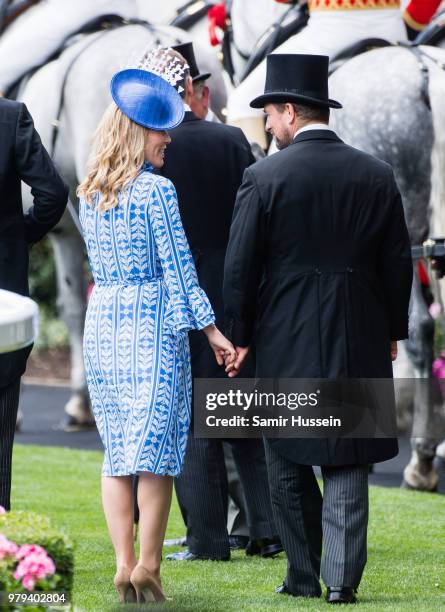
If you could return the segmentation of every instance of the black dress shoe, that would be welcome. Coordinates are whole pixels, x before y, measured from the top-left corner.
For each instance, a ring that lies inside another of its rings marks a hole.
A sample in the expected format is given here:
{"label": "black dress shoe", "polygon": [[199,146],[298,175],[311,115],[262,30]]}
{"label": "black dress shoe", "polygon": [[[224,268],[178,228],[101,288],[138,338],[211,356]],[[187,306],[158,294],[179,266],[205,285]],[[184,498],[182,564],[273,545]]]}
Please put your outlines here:
{"label": "black dress shoe", "polygon": [[279,594],[293,595],[289,590],[285,583],[283,582],[281,585],[275,588],[275,592],[278,594]]}
{"label": "black dress shoe", "polygon": [[333,604],[347,604],[356,603],[355,590],[351,587],[327,587],[326,602]]}
{"label": "black dress shoe", "polygon": [[278,594],[284,594],[289,595],[295,597],[316,598],[319,598],[321,594],[317,593],[310,594],[304,593],[295,593],[291,592],[285,583],[284,581],[281,585],[275,588],[275,592]]}
{"label": "black dress shoe", "polygon": [[167,560],[178,561],[188,561],[201,560],[224,561],[228,561],[230,558],[230,556],[222,558],[197,555],[193,553],[187,549],[187,550],[179,552],[172,553],[167,555],[166,558]]}
{"label": "black dress shoe", "polygon": [[278,554],[284,550],[282,546],[281,542],[278,536],[272,538],[259,539],[255,540],[250,540],[246,548],[246,555],[251,556],[258,555],[264,558],[272,557]]}
{"label": "black dress shoe", "polygon": [[249,538],[248,536],[236,535],[233,535],[229,536],[229,541],[230,549],[233,550],[245,550],[249,542]]}
{"label": "black dress shoe", "polygon": [[284,551],[284,549],[282,545],[279,536],[272,538],[263,540],[263,545],[261,549],[261,557],[266,558],[273,557],[278,554]]}

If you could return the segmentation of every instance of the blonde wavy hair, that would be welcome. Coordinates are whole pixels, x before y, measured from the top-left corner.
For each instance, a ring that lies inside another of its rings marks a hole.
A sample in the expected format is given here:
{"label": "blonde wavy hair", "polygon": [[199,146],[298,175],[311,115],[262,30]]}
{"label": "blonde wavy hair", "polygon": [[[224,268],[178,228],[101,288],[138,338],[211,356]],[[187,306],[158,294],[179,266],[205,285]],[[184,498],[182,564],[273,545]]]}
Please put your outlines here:
{"label": "blonde wavy hair", "polygon": [[94,207],[94,198],[98,193],[102,195],[98,208],[101,212],[114,208],[118,202],[118,196],[139,173],[144,162],[144,153],[146,129],[132,121],[112,102],[105,112],[93,136],[91,151],[87,166],[87,176],[77,189],[78,197],[84,198],[87,203]]}

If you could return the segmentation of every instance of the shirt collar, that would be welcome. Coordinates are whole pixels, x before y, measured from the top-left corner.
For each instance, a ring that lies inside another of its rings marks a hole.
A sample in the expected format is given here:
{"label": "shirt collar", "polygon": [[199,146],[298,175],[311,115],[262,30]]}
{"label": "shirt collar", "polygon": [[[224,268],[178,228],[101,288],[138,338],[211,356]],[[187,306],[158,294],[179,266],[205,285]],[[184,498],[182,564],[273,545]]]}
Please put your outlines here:
{"label": "shirt collar", "polygon": [[293,138],[295,139],[298,135],[306,131],[313,130],[326,130],[333,131],[327,124],[323,123],[314,123],[312,124],[306,125],[299,129],[295,134]]}
{"label": "shirt collar", "polygon": [[207,114],[205,118],[206,121],[213,122],[215,121],[215,116],[213,112],[209,106]]}
{"label": "shirt collar", "polygon": [[184,109],[186,112],[190,112],[191,111],[191,107],[188,104],[184,103],[183,104]]}

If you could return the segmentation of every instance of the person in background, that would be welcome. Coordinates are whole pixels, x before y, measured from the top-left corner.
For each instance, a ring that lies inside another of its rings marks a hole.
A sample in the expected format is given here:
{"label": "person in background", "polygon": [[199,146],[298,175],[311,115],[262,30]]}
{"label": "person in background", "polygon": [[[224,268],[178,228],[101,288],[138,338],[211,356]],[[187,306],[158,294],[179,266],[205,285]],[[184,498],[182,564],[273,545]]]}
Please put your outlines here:
{"label": "person in background", "polygon": [[[200,284],[206,292],[214,308],[217,326],[224,323],[222,292],[224,260],[235,199],[244,171],[254,160],[247,141],[240,129],[202,120],[192,109],[204,117],[203,109],[208,108],[209,90],[204,81],[211,75],[200,73],[197,67],[192,43],[174,47],[177,58],[189,66],[181,83],[185,113],[183,124],[171,131],[171,141],[161,173],[170,179],[177,189],[181,216],[196,266]],[[227,560],[230,556],[230,544],[227,530],[228,486],[222,439],[196,439],[190,431],[183,471],[176,481],[176,492],[186,518],[188,549],[168,556],[170,560],[183,561],[201,559]],[[282,549],[276,535],[269,495],[263,441],[258,439],[233,439],[227,441],[230,445],[243,490],[250,537],[253,542],[246,552],[272,554]],[[192,377],[214,378],[226,375],[213,362],[212,355],[201,336],[191,331],[190,336]]]}
{"label": "person in background", "polygon": [[[28,247],[42,239],[59,221],[67,204],[68,190],[55,168],[36,131],[30,113],[23,103],[0,99],[0,128],[1,132],[0,153],[0,288],[28,296]],[[19,400],[20,379],[25,370],[27,358],[32,346],[0,356],[0,506],[10,510],[11,472],[12,452]],[[22,206],[21,180],[30,186],[34,204],[24,214]]]}

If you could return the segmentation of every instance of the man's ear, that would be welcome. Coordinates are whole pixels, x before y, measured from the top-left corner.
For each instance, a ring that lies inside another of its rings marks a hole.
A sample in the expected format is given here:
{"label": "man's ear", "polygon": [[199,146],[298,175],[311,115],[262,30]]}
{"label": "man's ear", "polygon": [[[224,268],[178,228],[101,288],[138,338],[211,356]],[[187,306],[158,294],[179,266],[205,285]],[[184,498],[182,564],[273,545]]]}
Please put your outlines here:
{"label": "man's ear", "polygon": [[285,105],[285,109],[288,116],[288,120],[289,124],[293,124],[297,117],[297,115],[294,106],[290,103],[286,103]]}
{"label": "man's ear", "polygon": [[202,102],[206,109],[208,109],[209,105],[210,90],[208,86],[206,84],[203,89],[202,96]]}
{"label": "man's ear", "polygon": [[186,86],[186,96],[189,98],[193,97],[194,92],[193,87],[193,81],[191,76],[189,76],[187,77]]}

